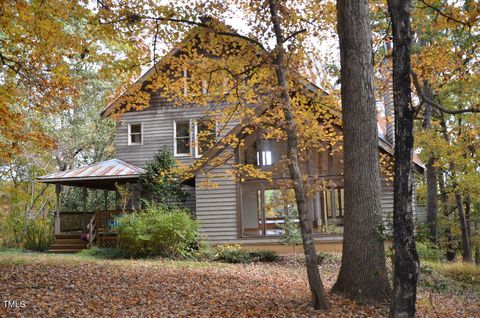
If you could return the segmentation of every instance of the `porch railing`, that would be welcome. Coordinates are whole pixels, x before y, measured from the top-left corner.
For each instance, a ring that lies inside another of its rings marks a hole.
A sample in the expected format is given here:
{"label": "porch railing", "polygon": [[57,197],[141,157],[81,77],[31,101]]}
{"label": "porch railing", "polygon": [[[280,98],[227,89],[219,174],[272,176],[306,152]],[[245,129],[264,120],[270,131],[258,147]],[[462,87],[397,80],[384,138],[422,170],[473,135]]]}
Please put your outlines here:
{"label": "porch railing", "polygon": [[[115,232],[118,225],[118,218],[125,212],[118,210],[99,210],[95,212],[60,212],[59,217],[60,229],[60,233],[77,232],[83,232],[85,225],[85,230],[88,234],[94,225],[95,233],[102,232]],[[133,211],[128,209],[125,213],[130,213]]]}
{"label": "porch railing", "polygon": [[128,210],[124,212],[117,210],[99,210],[101,211],[96,211],[95,215],[95,219],[96,229],[97,233],[112,233],[116,232],[117,227],[119,226],[118,219],[121,216],[125,213],[130,213],[134,211]]}
{"label": "porch railing", "polygon": [[61,217],[59,221],[60,225],[60,233],[71,232],[83,232],[84,223],[86,225],[89,219],[94,216],[95,212],[86,212],[84,221],[84,212],[60,212],[59,216]]}

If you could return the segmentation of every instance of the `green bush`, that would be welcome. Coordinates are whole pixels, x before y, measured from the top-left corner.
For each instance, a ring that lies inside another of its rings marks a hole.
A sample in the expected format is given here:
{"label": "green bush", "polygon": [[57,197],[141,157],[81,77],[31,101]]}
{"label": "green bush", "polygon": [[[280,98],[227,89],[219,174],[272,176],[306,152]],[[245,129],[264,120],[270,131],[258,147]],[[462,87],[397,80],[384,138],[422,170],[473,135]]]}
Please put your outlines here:
{"label": "green bush", "polygon": [[427,224],[416,224],[415,229],[415,240],[418,244],[419,243],[431,244],[431,239],[430,230]]}
{"label": "green bush", "polygon": [[439,249],[435,245],[427,243],[421,243],[421,242],[416,244],[418,254],[420,258],[420,259],[425,260],[436,261],[440,261],[444,260],[444,253]]}
{"label": "green bush", "polygon": [[326,252],[320,251],[317,255],[317,263],[320,265],[324,263],[334,262],[335,261],[335,257],[333,255]]}
{"label": "green bush", "polygon": [[261,262],[274,262],[279,260],[280,258],[277,252],[276,252],[272,250],[258,250],[256,251],[250,253],[250,254],[252,258]]}
{"label": "green bush", "polygon": [[44,251],[48,250],[51,246],[54,240],[53,226],[49,219],[37,218],[38,219],[29,220],[26,222],[24,242],[23,243],[23,247],[26,249],[36,251]]}
{"label": "green bush", "polygon": [[24,240],[24,235],[26,223],[26,219],[24,213],[20,213],[19,211],[5,211],[4,213],[0,213],[0,246],[7,248],[21,248]]}
{"label": "green bush", "polygon": [[146,203],[159,204],[182,203],[186,201],[188,197],[188,192],[184,191],[181,180],[175,171],[177,166],[172,154],[168,149],[164,147],[156,153],[153,159],[146,164],[146,173],[139,179],[142,187],[142,197]]}
{"label": "green bush", "polygon": [[78,255],[83,256],[101,259],[119,259],[128,257],[125,252],[117,248],[109,248],[95,247],[91,247],[93,248],[88,248],[83,250],[78,253]]}
{"label": "green bush", "polygon": [[217,260],[229,263],[246,263],[252,260],[251,256],[249,252],[241,248],[241,246],[237,244],[232,245],[225,245],[217,247],[217,251],[216,258]]}
{"label": "green bush", "polygon": [[197,260],[198,261],[210,261],[215,259],[216,255],[216,250],[211,248],[211,247],[205,240],[201,239],[198,242],[197,249],[193,251],[192,255],[193,259]]}
{"label": "green bush", "polygon": [[294,221],[296,217],[295,215],[290,215],[285,218],[285,223],[279,227],[284,230],[284,233],[281,238],[281,243],[285,245],[292,246],[295,251],[295,246],[298,245],[302,244],[302,240],[301,231],[299,225],[299,224]]}
{"label": "green bush", "polygon": [[119,218],[118,236],[119,240],[119,248],[129,256],[134,257],[159,256],[174,258],[190,256],[192,252],[196,247],[198,236],[197,227],[197,223],[191,216],[188,210],[173,206],[160,205],[150,207],[144,212],[128,214]]}

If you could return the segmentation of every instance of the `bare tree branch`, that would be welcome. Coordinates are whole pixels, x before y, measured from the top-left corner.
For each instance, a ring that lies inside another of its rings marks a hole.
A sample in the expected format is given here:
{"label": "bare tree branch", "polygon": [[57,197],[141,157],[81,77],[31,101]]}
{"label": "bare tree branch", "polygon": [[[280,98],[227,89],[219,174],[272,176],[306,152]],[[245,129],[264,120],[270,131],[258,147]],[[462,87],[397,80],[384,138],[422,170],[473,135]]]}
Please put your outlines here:
{"label": "bare tree branch", "polygon": [[263,44],[258,41],[254,39],[234,31],[225,31],[217,30],[207,23],[207,21],[203,22],[203,21],[200,22],[182,19],[161,17],[155,17],[132,14],[121,19],[104,22],[100,22],[100,24],[112,24],[129,21],[133,22],[141,20],[151,20],[161,22],[167,22],[187,24],[188,25],[201,27],[208,30],[213,32],[218,35],[223,36],[229,36],[239,38],[247,41],[253,44],[258,47],[264,51],[267,51]]}
{"label": "bare tree branch", "polygon": [[[448,20],[451,20],[462,25],[469,27],[469,28],[472,27],[472,23],[471,21],[467,22],[460,20],[452,16],[447,14],[440,9],[429,3],[428,3],[424,0],[418,0],[422,3],[427,7],[433,10],[439,14],[441,16],[442,16]],[[472,22],[476,22],[476,19],[475,21]]]}
{"label": "bare tree branch", "polygon": [[480,113],[480,105],[479,105],[469,108],[453,110],[447,109],[438,103],[435,102],[428,98],[427,97],[424,92],[420,84],[418,78],[418,76],[412,69],[411,74],[412,80],[416,90],[417,94],[421,100],[422,102],[427,103],[433,107],[444,113],[450,114],[453,115],[467,113]]}
{"label": "bare tree branch", "polygon": [[284,39],[283,42],[284,43],[295,37],[299,34],[303,33],[307,31],[306,29],[302,29],[297,31],[296,31],[291,34]]}

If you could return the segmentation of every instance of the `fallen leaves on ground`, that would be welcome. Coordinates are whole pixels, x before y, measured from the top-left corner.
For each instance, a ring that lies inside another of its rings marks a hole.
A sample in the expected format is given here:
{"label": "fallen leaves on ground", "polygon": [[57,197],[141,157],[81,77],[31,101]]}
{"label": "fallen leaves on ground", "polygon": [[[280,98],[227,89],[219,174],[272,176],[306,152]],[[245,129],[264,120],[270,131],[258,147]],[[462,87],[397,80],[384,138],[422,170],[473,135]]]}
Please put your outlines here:
{"label": "fallen leaves on ground", "polygon": [[[328,294],[333,309],[328,312],[313,310],[309,303],[309,291],[303,267],[281,264],[244,264],[232,265],[212,263],[195,266],[183,266],[181,262],[174,266],[171,261],[87,261],[83,260],[63,261],[67,257],[52,258],[35,257],[33,261],[16,261],[0,260],[0,300],[14,300],[27,302],[24,308],[6,308],[1,303],[0,316],[23,317],[385,317],[389,306],[363,306],[338,296]],[[479,297],[450,296],[421,292],[419,296],[418,317],[479,317]],[[327,289],[331,288],[338,271],[338,264],[323,264],[323,276]]]}

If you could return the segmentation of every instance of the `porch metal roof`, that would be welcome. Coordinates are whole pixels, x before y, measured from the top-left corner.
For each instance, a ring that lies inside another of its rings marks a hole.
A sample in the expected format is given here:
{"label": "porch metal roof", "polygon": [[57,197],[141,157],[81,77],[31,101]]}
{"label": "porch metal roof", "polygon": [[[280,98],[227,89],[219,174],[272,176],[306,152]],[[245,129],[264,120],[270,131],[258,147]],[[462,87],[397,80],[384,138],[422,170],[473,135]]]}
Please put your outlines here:
{"label": "porch metal roof", "polygon": [[97,184],[100,188],[104,188],[104,183],[112,183],[118,180],[125,181],[138,178],[146,172],[144,169],[128,163],[119,159],[113,159],[70,170],[53,173],[43,176],[37,178],[38,181],[45,183],[49,183],[69,185],[83,185],[88,186]]}

